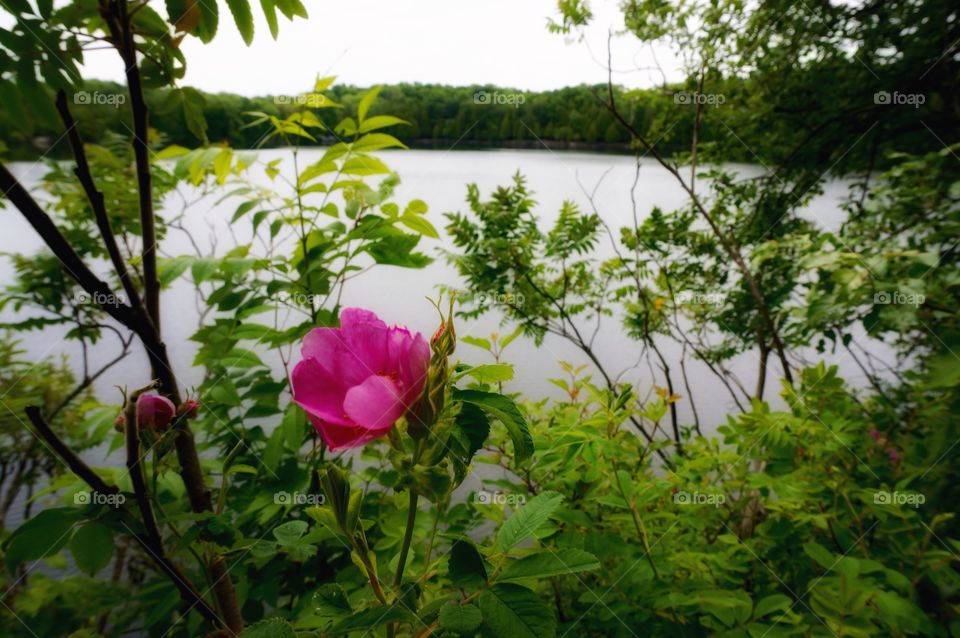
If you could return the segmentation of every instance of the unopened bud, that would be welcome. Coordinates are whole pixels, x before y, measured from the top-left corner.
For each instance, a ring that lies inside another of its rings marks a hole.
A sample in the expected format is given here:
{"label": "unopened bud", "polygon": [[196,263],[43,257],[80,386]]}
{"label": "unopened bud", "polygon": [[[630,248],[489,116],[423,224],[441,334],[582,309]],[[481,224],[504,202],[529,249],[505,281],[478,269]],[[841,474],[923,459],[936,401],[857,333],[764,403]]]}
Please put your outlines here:
{"label": "unopened bud", "polygon": [[176,409],[173,403],[167,398],[162,396],[149,394],[142,394],[137,398],[136,408],[138,427],[159,430],[169,425],[176,413]]}
{"label": "unopened bud", "polygon": [[200,403],[193,399],[187,399],[178,407],[178,415],[179,415],[187,419],[193,419],[197,418]]}

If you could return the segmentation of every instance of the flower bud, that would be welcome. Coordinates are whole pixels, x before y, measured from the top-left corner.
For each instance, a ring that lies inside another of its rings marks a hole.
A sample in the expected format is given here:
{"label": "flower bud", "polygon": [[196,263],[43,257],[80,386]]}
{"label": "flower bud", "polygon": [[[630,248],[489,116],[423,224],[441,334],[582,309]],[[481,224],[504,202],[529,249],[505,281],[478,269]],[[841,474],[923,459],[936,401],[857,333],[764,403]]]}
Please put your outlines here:
{"label": "flower bud", "polygon": [[454,352],[456,344],[456,335],[453,320],[453,306],[454,300],[451,296],[449,314],[441,319],[441,323],[431,339],[431,348],[433,352],[427,374],[427,380],[417,408],[408,413],[408,432],[413,438],[418,439],[426,437],[430,429],[438,420],[443,410],[449,382],[449,372],[448,357]]}
{"label": "flower bud", "polygon": [[178,407],[178,414],[184,418],[189,419],[193,419],[197,418],[199,407],[200,406],[199,402],[193,399],[187,399]]}
{"label": "flower bud", "polygon": [[176,414],[175,405],[167,398],[162,396],[150,394],[143,394],[138,397],[136,405],[137,422],[139,427],[156,430],[161,430],[168,426]]}
{"label": "flower bud", "polygon": [[456,344],[456,336],[451,313],[447,318],[438,328],[431,339],[431,349],[436,355],[446,357],[454,352]]}

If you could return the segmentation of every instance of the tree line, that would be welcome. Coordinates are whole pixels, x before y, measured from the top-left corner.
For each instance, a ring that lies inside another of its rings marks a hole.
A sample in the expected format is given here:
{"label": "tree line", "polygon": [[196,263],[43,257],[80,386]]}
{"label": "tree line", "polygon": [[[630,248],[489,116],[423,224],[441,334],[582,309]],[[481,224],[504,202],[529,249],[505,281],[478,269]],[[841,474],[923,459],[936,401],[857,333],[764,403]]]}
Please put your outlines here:
{"label": "tree line", "polygon": [[[373,114],[392,113],[406,122],[395,129],[395,135],[411,148],[469,148],[500,147],[578,149],[631,152],[630,133],[606,108],[607,85],[577,86],[538,92],[491,86],[451,86],[435,84],[400,84],[384,86]],[[699,153],[704,161],[777,163],[792,140],[802,149],[804,136],[810,134],[802,118],[804,105],[784,114],[784,119],[799,115],[797,126],[780,131],[779,148],[770,148],[769,138],[758,116],[757,96],[764,93],[748,79],[733,78],[714,83],[710,93],[698,93],[693,82],[646,89],[613,88],[613,96],[636,131],[656,132],[656,148],[665,155],[683,155],[699,118]],[[245,149],[276,146],[283,141],[265,138],[265,126],[250,126],[254,112],[284,118],[299,109],[306,94],[247,97],[230,93],[207,93],[191,88],[175,89],[164,87],[145,91],[157,142],[191,147],[204,142]],[[44,103],[0,85],[0,147],[13,159],[31,159],[45,153],[57,137],[57,119]],[[112,137],[129,138],[131,132],[124,128],[130,106],[123,86],[113,82],[89,80],[72,95],[72,106],[88,143],[104,144]],[[857,169],[884,163],[884,150],[906,145],[931,151],[934,140],[925,129],[893,127],[849,152],[833,170]],[[861,110],[900,110],[916,124],[917,108],[930,124],[956,121],[955,110],[936,95],[918,105],[885,104],[868,91],[854,107]],[[339,84],[328,91],[332,100],[353,112],[367,88]],[[336,140],[334,113],[322,108],[316,114],[330,129],[315,142],[303,139],[303,145],[326,145]],[[814,167],[823,162],[823,157],[799,155],[796,160]],[[57,148],[49,154],[57,158]]]}

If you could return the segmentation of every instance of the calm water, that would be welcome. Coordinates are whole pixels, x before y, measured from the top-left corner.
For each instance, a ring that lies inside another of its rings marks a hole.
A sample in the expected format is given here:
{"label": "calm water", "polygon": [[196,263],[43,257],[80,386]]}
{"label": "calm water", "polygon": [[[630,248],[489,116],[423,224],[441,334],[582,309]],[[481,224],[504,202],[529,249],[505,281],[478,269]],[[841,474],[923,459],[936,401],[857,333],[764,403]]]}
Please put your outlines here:
{"label": "calm water", "polygon": [[[545,226],[552,223],[564,199],[572,200],[584,208],[590,208],[590,193],[596,210],[613,229],[629,224],[632,217],[631,188],[641,219],[654,205],[670,211],[686,199],[672,177],[652,161],[643,161],[635,186],[635,163],[632,157],[584,153],[519,150],[486,150],[482,151],[404,151],[384,154],[384,159],[402,178],[396,200],[402,205],[411,198],[422,198],[431,207],[428,216],[437,228],[443,228],[442,212],[465,210],[466,184],[476,182],[483,194],[508,182],[517,170],[525,175],[538,203],[537,211]],[[430,335],[438,319],[426,296],[436,296],[437,284],[458,285],[458,277],[440,257],[423,271],[380,266],[350,282],[342,303],[370,308],[390,322],[400,323]],[[508,348],[505,359],[515,365],[516,379],[506,387],[533,397],[558,396],[559,390],[545,379],[562,376],[557,361],[587,362],[580,352],[560,338],[548,337],[541,347],[520,338]],[[199,371],[189,367],[197,345],[188,340],[197,327],[198,312],[189,282],[180,282],[162,295],[164,336],[184,387],[200,381]],[[655,381],[637,343],[623,337],[616,318],[606,318],[598,333],[594,349],[610,371],[638,384],[645,393]],[[204,249],[215,238],[219,255],[233,247],[232,231],[244,242],[242,223],[229,230],[227,224],[239,201],[229,201],[217,207],[213,197],[192,208],[187,223]],[[699,414],[707,427],[723,422],[723,415],[734,407],[729,396],[703,364],[689,359],[687,366]],[[100,397],[115,399],[115,384],[136,386],[149,380],[144,355],[138,351],[103,376],[95,385]],[[4,232],[0,236],[0,251],[33,252],[41,247],[40,241],[15,210],[1,211]],[[62,331],[49,330],[24,336],[24,346],[32,359],[66,354],[76,360],[80,350],[61,340]],[[842,221],[836,204],[845,193],[846,185],[832,182],[806,213],[833,229]],[[459,324],[460,335],[488,336],[492,331],[507,332],[500,325],[500,317],[492,314]],[[184,235],[172,229],[161,245],[161,252],[168,256],[192,253]],[[15,173],[27,184],[34,187],[46,169],[40,164],[14,164]],[[753,388],[756,359],[749,353],[730,367],[743,373],[744,385]],[[487,354],[464,343],[456,355],[471,363],[486,361]],[[860,380],[860,370],[840,354],[828,359],[839,364],[850,379]],[[93,351],[93,364],[113,358],[115,351],[109,341]],[[286,171],[291,167],[287,150],[261,151],[261,161],[284,158]],[[675,371],[681,348],[666,342],[662,345]],[[424,239],[423,250],[435,256],[444,242]],[[10,282],[13,270],[5,260],[0,266],[0,282]],[[301,166],[320,156],[320,150],[301,151]],[[278,359],[258,350],[263,359],[279,368]],[[168,211],[179,206],[180,198],[175,196],[166,203]],[[681,414],[690,415],[687,396],[680,404]],[[606,241],[600,251],[602,257],[613,255]],[[756,172],[752,166],[737,167],[744,175]]]}

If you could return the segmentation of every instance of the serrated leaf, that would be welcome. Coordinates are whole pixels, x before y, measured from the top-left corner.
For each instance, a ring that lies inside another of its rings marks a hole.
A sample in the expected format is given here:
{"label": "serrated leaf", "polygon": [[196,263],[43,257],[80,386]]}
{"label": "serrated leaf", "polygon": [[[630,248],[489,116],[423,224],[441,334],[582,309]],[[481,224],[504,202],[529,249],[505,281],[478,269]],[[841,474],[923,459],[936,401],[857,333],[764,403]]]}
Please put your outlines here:
{"label": "serrated leaf", "polygon": [[592,554],[581,549],[569,548],[571,549],[548,550],[524,557],[509,563],[497,582],[502,582],[532,578],[543,578],[599,569],[601,565],[598,559]]}
{"label": "serrated leaf", "polygon": [[249,4],[249,0],[226,0],[234,19],[236,25],[244,41],[248,46],[252,43],[254,34],[254,26],[252,12]]}
{"label": "serrated leaf", "polygon": [[394,622],[406,622],[412,619],[411,614],[405,609],[396,605],[380,605],[359,612],[335,625],[328,630],[330,635],[340,634],[355,630],[370,630]]}
{"label": "serrated leaf", "polygon": [[536,594],[525,588],[511,584],[497,584],[479,595],[479,605],[484,624],[492,635],[514,638],[553,638],[556,633],[556,620],[551,609],[544,604]]}
{"label": "serrated leaf", "polygon": [[239,638],[296,638],[296,633],[292,626],[285,620],[280,618],[271,618],[256,623],[246,628],[239,636]]}
{"label": "serrated leaf", "polygon": [[280,525],[273,529],[272,534],[281,545],[288,546],[294,545],[303,535],[306,531],[308,527],[308,523],[304,521],[294,520]]}
{"label": "serrated leaf", "polygon": [[93,521],[85,524],[77,529],[69,544],[70,550],[79,569],[92,577],[110,563],[114,550],[113,535],[109,528],[100,523]]}
{"label": "serrated leaf", "polygon": [[351,614],[353,611],[346,594],[342,586],[336,583],[329,583],[322,586],[313,596],[313,604],[317,615],[324,618],[333,618],[338,619]]}
{"label": "serrated leaf", "polygon": [[507,551],[522,540],[533,536],[537,529],[546,522],[563,501],[563,496],[557,492],[547,491],[534,497],[518,509],[506,520],[498,531],[496,538],[496,545],[502,551]]}
{"label": "serrated leaf", "polygon": [[452,546],[448,561],[448,573],[451,580],[456,586],[464,588],[476,587],[484,583],[487,578],[487,572],[484,560],[474,545],[469,540],[456,540]]}
{"label": "serrated leaf", "polygon": [[446,629],[460,633],[470,633],[481,625],[483,618],[480,609],[474,605],[470,604],[463,605],[453,602],[447,602],[441,608],[439,614],[439,621],[441,626]]}
{"label": "serrated leaf", "polygon": [[756,603],[753,615],[756,618],[761,618],[775,611],[790,609],[791,603],[791,599],[786,595],[777,593],[766,597]]}
{"label": "serrated leaf", "polygon": [[521,463],[532,456],[533,450],[533,442],[525,419],[514,401],[503,395],[475,390],[454,390],[453,399],[473,404],[487,412],[490,416],[499,420],[506,427],[514,446],[514,463]]}

